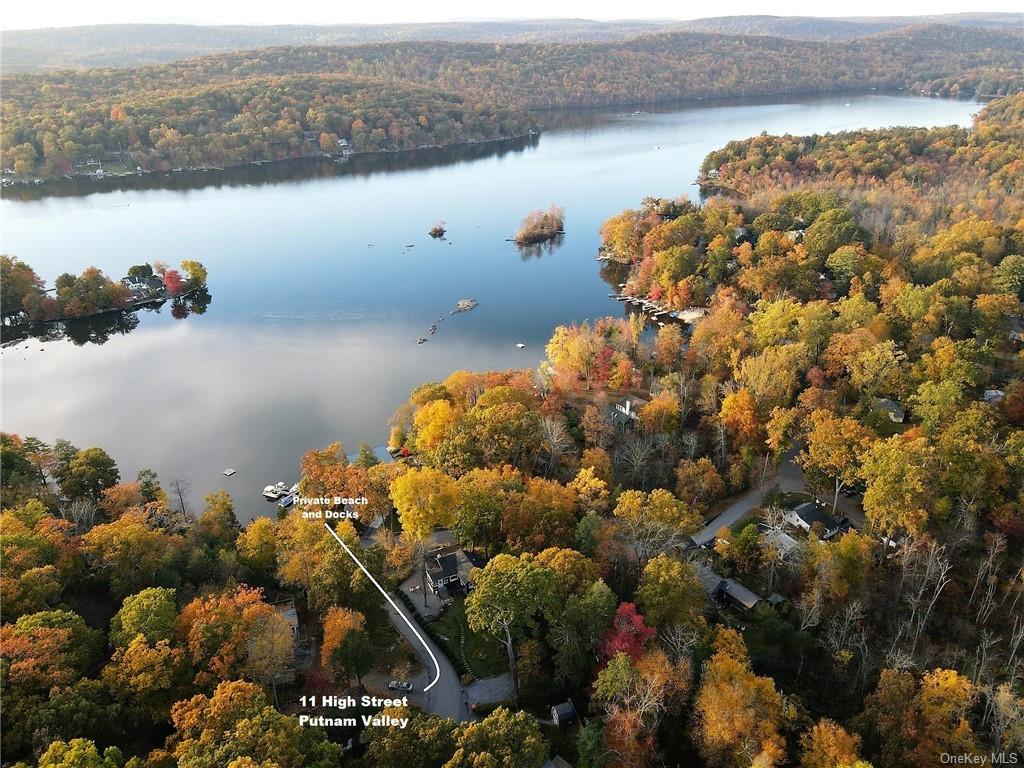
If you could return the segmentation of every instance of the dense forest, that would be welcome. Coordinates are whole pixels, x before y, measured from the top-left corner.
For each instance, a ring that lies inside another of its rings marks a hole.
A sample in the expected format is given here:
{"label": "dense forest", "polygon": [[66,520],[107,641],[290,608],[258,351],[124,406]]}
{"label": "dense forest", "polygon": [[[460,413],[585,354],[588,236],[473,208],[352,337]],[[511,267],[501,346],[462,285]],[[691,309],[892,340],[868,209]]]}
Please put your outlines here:
{"label": "dense forest", "polygon": [[67,174],[87,160],[117,159],[130,170],[235,164],[337,150],[341,138],[362,152],[484,140],[521,134],[532,126],[523,109],[655,102],[673,99],[902,88],[945,95],[990,96],[1020,91],[1024,55],[1019,34],[931,24],[850,42],[819,42],[681,32],[651,35],[617,42],[502,44],[431,42],[388,43],[351,47],[282,47],[204,57],[159,66],[3,77],[3,167],[20,176]]}
{"label": "dense forest", "polygon": [[[556,753],[580,768],[635,768],[658,764],[740,768],[900,768],[943,764],[943,754],[979,761],[1024,750],[1024,353],[1021,342],[1024,289],[1024,228],[1012,204],[1021,99],[990,104],[971,131],[853,133],[807,139],[761,137],[712,154],[704,168],[751,186],[748,197],[716,195],[702,204],[651,198],[602,226],[606,278],[634,297],[706,310],[698,321],[650,326],[641,313],[556,328],[537,370],[454,373],[416,388],[392,418],[389,446],[397,461],[382,464],[366,446],[352,462],[337,442],[300,459],[302,496],[367,497],[360,514],[335,528],[381,583],[393,589],[423,565],[427,542],[441,528],[473,557],[472,589],[427,626],[457,627],[463,651],[512,676],[511,697],[461,723],[402,706],[385,709],[409,725],[337,733],[296,725],[300,693],[360,691],[416,663],[390,627],[376,591],[303,505],[241,525],[227,493],[210,493],[199,515],[184,514],[180,483],[164,488],[150,470],[127,482],[104,450],[5,434],[0,444],[3,629],[0,638],[5,758],[44,768],[364,767],[369,768],[537,768]],[[292,604],[320,651],[311,666],[297,672],[280,603]],[[971,204],[991,198],[991,209],[952,210],[945,183],[980,165]],[[871,194],[901,210],[946,211],[918,227],[909,214],[892,227],[878,227]],[[551,704],[569,701],[584,718],[559,726],[550,722]],[[907,184],[899,181],[898,164],[915,165],[915,152],[928,158]],[[393,521],[370,536],[365,525],[378,515]],[[792,175],[758,172],[790,163]]]}
{"label": "dense forest", "polygon": [[926,234],[947,223],[977,215],[1000,224],[1012,224],[1024,217],[1024,93],[990,103],[979,112],[971,128],[899,128],[809,136],[758,136],[730,143],[706,157],[702,167],[702,181],[708,186],[762,199],[769,198],[782,188],[842,191],[860,208],[863,222],[875,236],[891,240],[902,228],[913,227]]}

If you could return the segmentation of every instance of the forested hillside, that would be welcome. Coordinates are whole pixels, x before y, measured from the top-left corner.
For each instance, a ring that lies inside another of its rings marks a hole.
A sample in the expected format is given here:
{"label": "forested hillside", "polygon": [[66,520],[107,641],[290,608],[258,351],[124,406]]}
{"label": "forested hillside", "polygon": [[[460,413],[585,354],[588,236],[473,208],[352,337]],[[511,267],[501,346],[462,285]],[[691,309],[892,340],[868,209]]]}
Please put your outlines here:
{"label": "forested hillside", "polygon": [[179,165],[217,165],[295,156],[315,150],[323,133],[326,149],[335,136],[351,142],[360,152],[491,139],[520,134],[531,124],[520,110],[556,106],[587,106],[661,101],[678,98],[834,92],[842,89],[905,88],[963,95],[1019,91],[1024,50],[1017,35],[930,25],[854,43],[811,42],[688,33],[659,34],[616,43],[494,45],[429,42],[340,47],[274,48],[199,58],[160,66],[10,76],[3,78],[3,164],[19,175],[69,173],[77,162],[115,152],[128,153],[127,164],[160,170]]}
{"label": "forested hillside", "polygon": [[875,17],[855,16],[834,18],[811,16],[780,16],[758,15],[715,17],[682,22],[684,28],[697,31],[728,34],[760,35],[813,40],[848,40],[927,23],[935,23],[953,26],[1011,30],[1019,30],[1024,22],[1024,15],[1011,13],[961,13],[911,17]]}
{"label": "forested hillside", "polygon": [[993,102],[980,111],[971,130],[946,126],[932,129],[900,128],[808,136],[758,136],[730,143],[706,158],[701,171],[705,183],[746,196],[763,197],[776,194],[779,189],[803,188],[844,191],[864,210],[865,223],[876,237],[891,238],[900,227],[909,225],[927,234],[943,224],[973,216],[983,216],[1001,224],[1014,224],[1024,213],[1024,93]]}
{"label": "forested hillside", "polygon": [[439,40],[454,42],[556,42],[617,41],[647,33],[686,30],[704,33],[769,36],[819,40],[851,39],[927,23],[1019,31],[1024,21],[1022,14],[968,13],[912,17],[853,17],[845,18],[742,16],[720,17],[683,21],[551,19],[408,24],[277,25],[259,26],[200,26],[165,24],[117,24],[7,31],[3,34],[4,55],[2,65],[5,72],[40,71],[70,68],[133,67],[222,52],[285,45],[354,45],[370,43]]}

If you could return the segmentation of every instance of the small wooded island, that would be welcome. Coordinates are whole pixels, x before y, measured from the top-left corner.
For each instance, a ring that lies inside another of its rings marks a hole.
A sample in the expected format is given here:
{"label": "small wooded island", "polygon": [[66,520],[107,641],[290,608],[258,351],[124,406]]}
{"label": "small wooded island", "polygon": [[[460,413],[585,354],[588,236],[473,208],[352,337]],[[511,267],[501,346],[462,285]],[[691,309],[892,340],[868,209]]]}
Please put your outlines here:
{"label": "small wooded island", "polygon": [[125,277],[116,282],[96,267],[88,267],[78,276],[66,272],[56,279],[54,288],[47,289],[45,281],[26,263],[6,255],[0,257],[0,311],[5,325],[26,321],[35,323],[87,318],[110,312],[125,312],[145,306],[182,298],[206,287],[207,270],[200,262],[185,259],[176,270],[161,261],[132,266]]}
{"label": "small wooded island", "polygon": [[519,245],[529,245],[549,241],[564,233],[564,212],[562,208],[552,204],[546,211],[540,210],[533,211],[525,218],[514,236],[514,241]]}

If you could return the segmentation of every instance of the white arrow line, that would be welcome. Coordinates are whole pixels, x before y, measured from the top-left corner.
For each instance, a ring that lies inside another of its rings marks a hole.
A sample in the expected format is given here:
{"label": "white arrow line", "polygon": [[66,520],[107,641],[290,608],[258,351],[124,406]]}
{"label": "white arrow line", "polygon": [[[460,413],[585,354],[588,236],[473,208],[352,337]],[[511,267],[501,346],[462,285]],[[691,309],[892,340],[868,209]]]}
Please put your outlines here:
{"label": "white arrow line", "polygon": [[440,677],[440,666],[432,650],[414,625],[386,591],[382,587],[373,576],[332,528],[325,521],[324,526],[333,537],[341,546],[405,622],[416,637],[427,651],[435,667],[435,678],[424,688],[424,692],[429,691],[438,681]]}

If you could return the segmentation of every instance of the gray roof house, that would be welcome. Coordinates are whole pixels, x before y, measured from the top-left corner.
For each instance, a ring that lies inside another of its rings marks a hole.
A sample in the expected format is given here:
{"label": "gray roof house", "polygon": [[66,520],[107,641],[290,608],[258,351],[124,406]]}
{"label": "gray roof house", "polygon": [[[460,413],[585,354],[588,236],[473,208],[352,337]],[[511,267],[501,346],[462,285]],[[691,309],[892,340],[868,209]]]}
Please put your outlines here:
{"label": "gray roof house", "polygon": [[469,575],[473,566],[463,550],[457,545],[449,545],[433,549],[426,554],[424,566],[428,580],[433,591],[440,596],[442,587],[447,593],[453,588],[468,592],[473,587]]}
{"label": "gray roof house", "polygon": [[830,539],[844,529],[844,521],[835,518],[815,501],[807,501],[793,509],[786,512],[784,516],[785,521],[796,528],[809,532],[816,523],[820,523],[822,530],[821,539]]}
{"label": "gray roof house", "polygon": [[903,423],[905,416],[905,411],[899,403],[889,398],[875,397],[872,406],[874,410],[878,410],[886,412],[890,420],[895,423]]}

